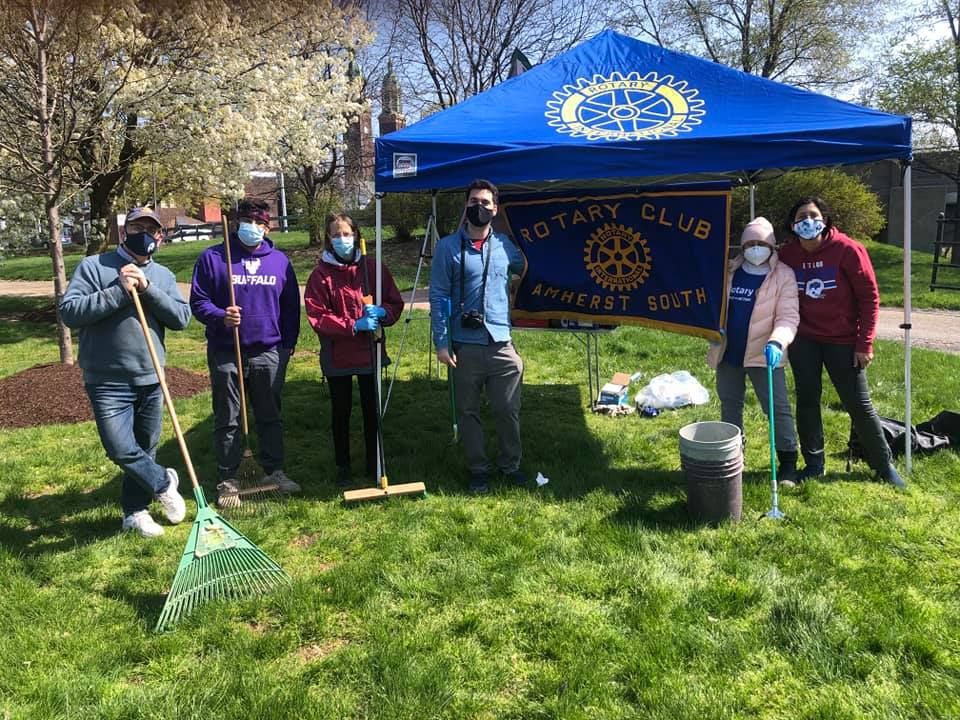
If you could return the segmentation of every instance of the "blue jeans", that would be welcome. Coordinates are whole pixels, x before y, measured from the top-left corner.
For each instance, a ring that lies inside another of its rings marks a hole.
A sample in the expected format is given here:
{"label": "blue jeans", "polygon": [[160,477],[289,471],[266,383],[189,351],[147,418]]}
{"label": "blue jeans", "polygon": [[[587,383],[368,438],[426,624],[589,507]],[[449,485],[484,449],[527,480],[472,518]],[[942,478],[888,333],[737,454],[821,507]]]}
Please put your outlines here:
{"label": "blue jeans", "polygon": [[100,438],[107,455],[123,472],[121,504],[125,516],[148,508],[155,494],[164,491],[169,483],[164,467],[156,463],[155,457],[162,426],[163,398],[159,384],[136,386],[120,384],[86,384],[86,391],[90,400]]}

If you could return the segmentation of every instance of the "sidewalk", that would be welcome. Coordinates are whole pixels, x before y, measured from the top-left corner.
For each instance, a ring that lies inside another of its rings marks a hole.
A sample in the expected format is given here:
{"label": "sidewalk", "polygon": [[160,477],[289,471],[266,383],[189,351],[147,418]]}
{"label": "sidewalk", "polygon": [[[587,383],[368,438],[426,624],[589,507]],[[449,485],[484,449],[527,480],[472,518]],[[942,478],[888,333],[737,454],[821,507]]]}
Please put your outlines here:
{"label": "sidewalk", "polygon": [[[960,354],[960,311],[928,310],[913,310],[911,316],[912,327],[911,338],[913,345],[952,353]],[[42,282],[30,281],[0,281],[0,296],[53,296],[53,281]],[[903,308],[881,307],[877,335],[880,339],[903,341],[903,331],[898,327],[903,321]],[[422,288],[417,291],[416,309],[428,309],[427,290]],[[189,297],[190,287],[189,283],[178,283],[184,297]],[[405,301],[409,301],[410,292],[403,293]],[[303,290],[301,285],[301,298]]]}

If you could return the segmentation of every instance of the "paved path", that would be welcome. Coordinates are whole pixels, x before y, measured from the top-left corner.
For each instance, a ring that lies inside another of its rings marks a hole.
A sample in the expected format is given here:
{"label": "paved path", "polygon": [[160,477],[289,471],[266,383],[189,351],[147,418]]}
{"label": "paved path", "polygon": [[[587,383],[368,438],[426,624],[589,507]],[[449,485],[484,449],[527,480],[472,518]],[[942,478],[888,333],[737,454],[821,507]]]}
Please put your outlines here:
{"label": "paved path", "polygon": [[[913,327],[911,335],[913,345],[960,354],[960,311],[913,310],[911,318]],[[0,296],[49,296],[53,294],[53,282],[19,281],[0,281]],[[899,326],[903,321],[903,309],[882,307],[880,313],[878,328],[878,338],[903,341],[903,332]],[[417,292],[416,309],[428,309],[426,290],[422,289]],[[179,286],[185,297],[189,296],[190,284],[180,282]],[[409,300],[409,293],[404,293],[405,299]]]}

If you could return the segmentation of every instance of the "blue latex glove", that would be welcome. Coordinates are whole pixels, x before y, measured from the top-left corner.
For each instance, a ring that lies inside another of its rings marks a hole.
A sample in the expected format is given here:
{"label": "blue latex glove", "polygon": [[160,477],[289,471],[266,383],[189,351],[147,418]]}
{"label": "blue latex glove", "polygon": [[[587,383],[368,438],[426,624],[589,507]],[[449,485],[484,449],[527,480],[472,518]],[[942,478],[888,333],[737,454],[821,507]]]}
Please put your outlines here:
{"label": "blue latex glove", "polygon": [[383,307],[376,305],[368,304],[364,306],[364,316],[366,317],[380,319],[386,316],[386,311]]}
{"label": "blue latex glove", "polygon": [[775,342],[768,342],[764,349],[764,353],[766,361],[768,367],[773,368],[778,367],[783,355],[783,351],[779,344]]}
{"label": "blue latex glove", "polygon": [[354,332],[361,332],[365,331],[374,332],[378,329],[379,321],[376,317],[369,317],[365,315],[355,321],[354,328]]}

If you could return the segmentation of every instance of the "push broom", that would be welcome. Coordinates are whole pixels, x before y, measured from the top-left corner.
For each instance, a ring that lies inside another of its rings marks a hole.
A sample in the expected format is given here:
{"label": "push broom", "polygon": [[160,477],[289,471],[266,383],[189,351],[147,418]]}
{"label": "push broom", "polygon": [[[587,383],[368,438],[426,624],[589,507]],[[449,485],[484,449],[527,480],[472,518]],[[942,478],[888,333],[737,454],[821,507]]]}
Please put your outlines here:
{"label": "push broom", "polygon": [[269,592],[290,582],[290,578],[279,565],[218,515],[206,502],[195,472],[146,320],[138,292],[134,287],[131,293],[153,365],[158,377],[164,399],[192,485],[197,507],[197,514],[155,630],[161,633],[198,607],[209,602],[224,599],[235,599]]}
{"label": "push broom", "polygon": [[[425,484],[421,482],[389,485],[385,462],[385,455],[383,445],[382,419],[379,390],[379,377],[375,377],[373,382],[376,429],[378,486],[374,488],[365,488],[343,492],[344,502],[357,502],[379,500],[396,496],[424,496],[426,492]],[[374,297],[370,290],[370,285],[365,242],[361,236],[359,240],[361,253],[362,280],[365,304],[373,304]],[[378,372],[379,341],[375,333],[367,333],[369,337],[370,358],[372,372]]]}
{"label": "push broom", "polygon": [[[237,492],[220,492],[217,503],[219,507],[235,515],[244,500],[252,501],[261,507],[266,507],[265,501],[277,501],[283,498],[278,483],[263,483],[265,473],[255,459],[250,446],[248,419],[242,356],[238,326],[232,327],[236,360],[240,406],[241,424],[244,448],[236,475]],[[232,268],[232,262],[227,217],[223,214],[222,221],[224,236],[224,246],[229,280],[228,284],[230,305],[235,306],[236,302]]]}

